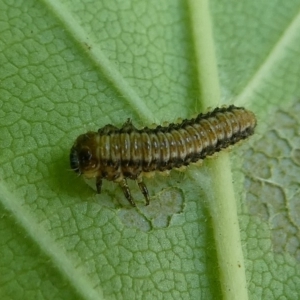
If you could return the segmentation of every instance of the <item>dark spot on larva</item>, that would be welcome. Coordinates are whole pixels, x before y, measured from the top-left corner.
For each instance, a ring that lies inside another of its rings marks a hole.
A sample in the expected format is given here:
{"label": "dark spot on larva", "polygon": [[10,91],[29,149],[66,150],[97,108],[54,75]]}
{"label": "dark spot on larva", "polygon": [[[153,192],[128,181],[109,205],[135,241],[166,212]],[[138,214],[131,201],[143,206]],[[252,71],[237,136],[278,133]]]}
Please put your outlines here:
{"label": "dark spot on larva", "polygon": [[96,178],[96,189],[100,193],[103,178],[120,184],[124,194],[131,205],[135,206],[127,184],[126,178],[136,180],[146,200],[146,205],[149,205],[149,195],[146,187],[142,180],[143,173],[155,171],[164,171],[188,165],[192,162],[196,162],[244,139],[253,134],[256,123],[256,117],[250,110],[233,106],[218,108],[205,114],[199,114],[195,119],[185,120],[177,124],[172,123],[167,126],[158,126],[153,129],[146,127],[142,129],[136,129],[129,118],[120,129],[109,124],[95,132],[89,132],[78,137],[71,149],[70,156],[70,166],[76,172],[83,175],[87,178]]}

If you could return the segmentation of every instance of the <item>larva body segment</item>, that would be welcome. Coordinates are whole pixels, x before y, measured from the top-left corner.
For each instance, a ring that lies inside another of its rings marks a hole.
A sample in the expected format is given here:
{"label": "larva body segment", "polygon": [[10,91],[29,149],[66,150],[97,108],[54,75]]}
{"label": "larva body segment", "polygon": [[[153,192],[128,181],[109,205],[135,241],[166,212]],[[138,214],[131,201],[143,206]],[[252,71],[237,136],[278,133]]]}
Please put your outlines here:
{"label": "larva body segment", "polygon": [[178,124],[171,124],[165,127],[159,126],[154,129],[145,128],[141,129],[135,128],[129,119],[120,130],[112,125],[107,125],[95,132],[88,132],[78,137],[71,149],[70,156],[71,168],[76,172],[88,178],[96,177],[97,192],[101,192],[102,178],[120,183],[126,197],[133,206],[135,206],[126,181],[126,177],[137,181],[139,186],[146,199],[146,204],[149,204],[149,197],[147,189],[142,180],[142,174],[146,172],[171,170],[205,158],[253,134],[256,123],[255,115],[246,109],[233,106],[225,108],[217,108],[207,114],[199,114],[196,119],[186,120]]}

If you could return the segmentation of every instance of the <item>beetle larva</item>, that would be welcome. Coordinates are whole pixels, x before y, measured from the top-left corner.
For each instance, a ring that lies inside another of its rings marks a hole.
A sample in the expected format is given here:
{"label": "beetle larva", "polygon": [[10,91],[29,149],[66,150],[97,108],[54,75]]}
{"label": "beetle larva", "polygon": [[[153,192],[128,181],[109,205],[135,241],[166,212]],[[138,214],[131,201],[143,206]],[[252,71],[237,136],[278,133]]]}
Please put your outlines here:
{"label": "beetle larva", "polygon": [[154,130],[147,127],[140,130],[134,127],[129,118],[120,129],[112,125],[107,125],[95,132],[88,132],[77,138],[70,152],[70,166],[76,172],[83,175],[87,178],[96,178],[97,193],[101,192],[102,179],[118,182],[131,205],[135,205],[125,178],[136,180],[146,200],[146,205],[149,205],[149,193],[142,179],[143,172],[164,171],[190,164],[213,154],[253,134],[256,123],[256,116],[250,111],[232,105],[228,107],[218,108],[205,114],[199,114],[196,118],[184,121],[178,124],[171,124],[165,127],[157,126]]}

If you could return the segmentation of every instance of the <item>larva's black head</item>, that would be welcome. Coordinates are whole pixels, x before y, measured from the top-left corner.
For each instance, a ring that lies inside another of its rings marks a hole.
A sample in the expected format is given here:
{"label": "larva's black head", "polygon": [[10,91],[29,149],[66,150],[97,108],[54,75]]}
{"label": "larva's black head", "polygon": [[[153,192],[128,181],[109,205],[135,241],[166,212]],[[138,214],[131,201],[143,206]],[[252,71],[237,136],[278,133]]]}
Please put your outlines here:
{"label": "larva's black head", "polygon": [[72,147],[70,153],[70,165],[73,170],[80,175],[82,174],[89,178],[98,176],[98,162],[97,155],[96,151],[97,151],[96,141],[97,133],[93,132],[89,132],[79,136]]}

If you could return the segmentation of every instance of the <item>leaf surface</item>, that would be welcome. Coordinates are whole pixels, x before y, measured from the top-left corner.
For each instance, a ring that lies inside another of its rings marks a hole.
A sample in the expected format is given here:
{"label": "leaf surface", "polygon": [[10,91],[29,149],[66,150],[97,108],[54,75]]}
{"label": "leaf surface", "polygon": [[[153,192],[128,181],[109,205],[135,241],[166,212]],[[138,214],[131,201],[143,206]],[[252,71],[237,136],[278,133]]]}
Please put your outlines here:
{"label": "leaf surface", "polygon": [[[240,232],[242,242],[238,247],[243,250],[242,273],[246,280],[249,299],[297,299],[300,275],[299,260],[299,168],[300,164],[299,99],[300,6],[297,1],[211,1],[199,20],[193,8],[206,2],[173,0],[159,1],[29,1],[1,1],[0,6],[0,229],[0,287],[0,299],[222,299],[229,299],[231,293],[224,291],[224,283],[231,275],[223,264],[234,259],[234,252],[230,255],[220,245],[227,249],[231,233],[216,237],[217,227],[222,227],[221,218],[217,218],[213,205],[216,194],[224,202],[224,216],[235,206],[235,198],[227,199],[228,190],[234,188],[237,205],[235,231]],[[89,130],[95,130],[109,123],[120,126],[130,117],[137,127],[190,117],[215,105],[243,105],[256,113],[259,125],[255,136],[231,151],[234,183],[220,189],[217,179],[231,175],[226,152],[200,166],[191,166],[187,172],[172,171],[169,177],[159,175],[145,180],[151,195],[151,205],[145,208],[143,198],[134,183],[129,183],[138,208],[131,208],[116,184],[105,182],[102,194],[98,195],[69,169],[69,150],[76,137]],[[211,51],[212,45],[216,54],[206,68],[199,67],[201,59]],[[216,86],[220,91],[220,99],[205,93],[206,79],[211,78],[207,91],[213,91]],[[211,21],[212,29],[204,22],[205,16]],[[237,284],[234,291],[241,289]],[[212,70],[214,63],[217,73]]]}

